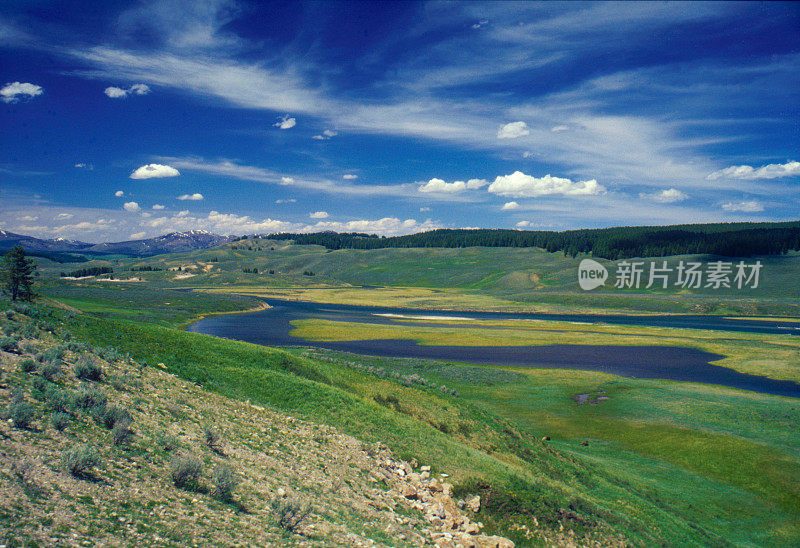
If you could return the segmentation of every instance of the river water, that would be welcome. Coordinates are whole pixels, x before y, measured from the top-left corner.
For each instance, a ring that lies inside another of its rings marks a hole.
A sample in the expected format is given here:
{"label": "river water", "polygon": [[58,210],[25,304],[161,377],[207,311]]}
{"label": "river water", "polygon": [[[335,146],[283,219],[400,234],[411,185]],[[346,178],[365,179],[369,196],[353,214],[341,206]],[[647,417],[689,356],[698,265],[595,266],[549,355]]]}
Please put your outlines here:
{"label": "river water", "polygon": [[632,346],[559,344],[555,333],[553,344],[542,346],[505,347],[457,346],[425,346],[404,340],[391,340],[324,342],[309,341],[291,336],[291,320],[320,319],[347,322],[396,324],[400,317],[422,318],[426,325],[443,325],[439,321],[446,318],[505,320],[532,319],[645,326],[688,328],[800,335],[800,321],[781,322],[733,319],[710,316],[615,316],[580,314],[535,314],[479,312],[425,311],[383,307],[371,307],[264,299],[272,308],[257,312],[218,315],[203,319],[188,327],[189,331],[269,346],[296,345],[323,348],[376,356],[422,358],[500,366],[554,368],[588,370],[615,374],[620,376],[706,383],[783,396],[800,397],[800,384],[744,374],[708,363],[724,357],[691,348],[660,346]]}

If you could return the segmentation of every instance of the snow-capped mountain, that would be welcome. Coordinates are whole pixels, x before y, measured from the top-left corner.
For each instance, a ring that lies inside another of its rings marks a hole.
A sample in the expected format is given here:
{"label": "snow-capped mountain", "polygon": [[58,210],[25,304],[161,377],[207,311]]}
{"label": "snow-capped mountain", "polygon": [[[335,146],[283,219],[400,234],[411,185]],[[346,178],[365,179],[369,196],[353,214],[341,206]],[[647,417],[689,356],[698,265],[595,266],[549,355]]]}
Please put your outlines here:
{"label": "snow-capped mountain", "polygon": [[7,250],[16,245],[22,245],[28,252],[76,252],[92,254],[125,254],[145,256],[166,253],[198,250],[216,246],[231,241],[231,237],[216,234],[201,230],[193,230],[185,232],[176,232],[147,239],[108,243],[93,244],[60,238],[54,239],[41,239],[0,230],[0,250]]}

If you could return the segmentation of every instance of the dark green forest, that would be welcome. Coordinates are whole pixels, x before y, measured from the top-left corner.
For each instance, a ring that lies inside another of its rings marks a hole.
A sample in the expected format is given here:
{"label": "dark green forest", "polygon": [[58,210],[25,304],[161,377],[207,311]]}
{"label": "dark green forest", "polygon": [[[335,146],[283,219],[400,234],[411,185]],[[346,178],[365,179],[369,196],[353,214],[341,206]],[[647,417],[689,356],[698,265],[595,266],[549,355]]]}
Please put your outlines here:
{"label": "dark green forest", "polygon": [[277,240],[291,240],[300,245],[320,245],[330,249],[429,248],[460,248],[477,246],[492,247],[536,247],[574,257],[579,254],[590,254],[596,257],[614,260],[635,257],[655,257],[688,254],[706,254],[730,257],[750,257],[756,255],[778,255],[800,250],[800,221],[777,223],[730,223],[624,227],[572,230],[560,232],[550,231],[528,231],[504,229],[443,229],[403,236],[385,237],[361,233],[342,233],[328,232],[303,234],[289,233],[271,234],[267,238]]}

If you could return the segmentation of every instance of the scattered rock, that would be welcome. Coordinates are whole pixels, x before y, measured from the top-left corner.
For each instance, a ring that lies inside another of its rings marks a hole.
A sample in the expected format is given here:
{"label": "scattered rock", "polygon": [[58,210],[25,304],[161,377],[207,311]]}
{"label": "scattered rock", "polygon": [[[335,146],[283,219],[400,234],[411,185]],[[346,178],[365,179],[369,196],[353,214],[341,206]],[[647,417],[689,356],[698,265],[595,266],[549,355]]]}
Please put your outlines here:
{"label": "scattered rock", "polygon": [[465,500],[465,504],[468,510],[472,512],[476,513],[480,510],[481,500],[479,494],[474,496],[470,497]]}

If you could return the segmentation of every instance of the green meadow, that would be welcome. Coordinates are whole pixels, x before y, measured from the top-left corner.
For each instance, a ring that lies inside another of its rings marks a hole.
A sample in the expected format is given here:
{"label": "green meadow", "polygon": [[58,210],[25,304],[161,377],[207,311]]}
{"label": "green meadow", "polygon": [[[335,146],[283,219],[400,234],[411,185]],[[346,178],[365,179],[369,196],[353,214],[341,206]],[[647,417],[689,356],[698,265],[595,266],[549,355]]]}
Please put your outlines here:
{"label": "green meadow", "polygon": [[[404,458],[414,458],[450,475],[459,493],[480,492],[485,502],[480,515],[488,530],[506,535],[522,546],[531,545],[517,526],[563,527],[600,539],[624,538],[634,545],[779,546],[800,545],[800,400],[699,384],[626,378],[587,371],[497,368],[426,360],[380,358],[298,347],[275,349],[186,332],[180,327],[203,315],[249,310],[258,304],[254,295],[325,302],[468,310],[676,313],[719,313],[732,316],[799,317],[798,254],[765,258],[763,285],[757,293],[601,290],[586,294],[576,287],[576,260],[534,249],[405,249],[327,251],[321,247],[248,240],[208,250],[143,258],[115,256],[89,262],[89,266],[113,266],[115,279],[140,279],[134,282],[59,279],[58,273],[71,267],[42,260],[38,286],[46,302],[61,307],[46,309],[70,336],[102,346],[114,346],[153,367],[159,367],[212,390],[340,428],[366,442],[382,441]],[[294,334],[310,340],[407,339],[423,344],[464,345],[607,344],[688,346],[725,356],[715,364],[777,379],[800,381],[800,344],[798,337],[565,322],[484,321],[438,326],[407,319],[395,325],[351,324],[314,319],[296,322]],[[143,265],[163,270],[131,271]]]}

